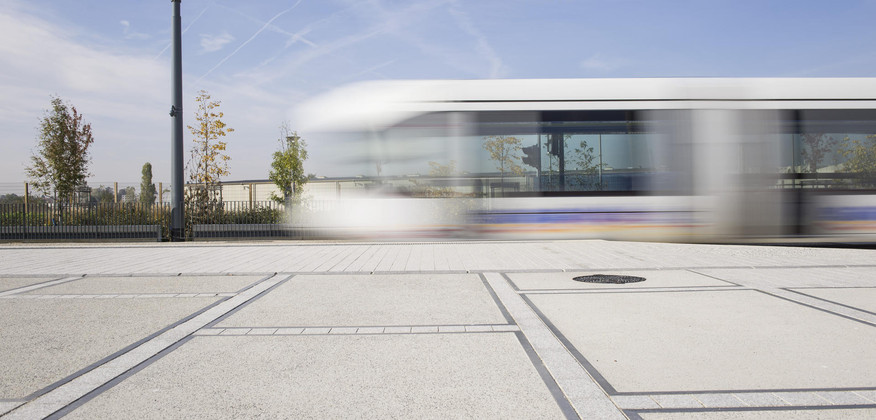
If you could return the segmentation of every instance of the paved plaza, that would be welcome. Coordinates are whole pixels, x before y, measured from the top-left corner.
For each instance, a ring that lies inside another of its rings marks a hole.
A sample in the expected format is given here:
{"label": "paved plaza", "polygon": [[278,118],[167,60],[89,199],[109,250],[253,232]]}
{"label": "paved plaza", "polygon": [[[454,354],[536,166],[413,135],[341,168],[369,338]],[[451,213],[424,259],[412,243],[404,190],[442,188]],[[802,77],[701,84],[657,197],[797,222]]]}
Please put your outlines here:
{"label": "paved plaza", "polygon": [[[164,244],[4,244],[0,248],[0,412],[3,418],[378,418],[805,419],[876,419],[876,250],[671,244],[589,240],[575,241],[390,243],[336,242],[223,242]],[[621,284],[581,283],[572,278],[593,273],[643,276],[644,282]]]}

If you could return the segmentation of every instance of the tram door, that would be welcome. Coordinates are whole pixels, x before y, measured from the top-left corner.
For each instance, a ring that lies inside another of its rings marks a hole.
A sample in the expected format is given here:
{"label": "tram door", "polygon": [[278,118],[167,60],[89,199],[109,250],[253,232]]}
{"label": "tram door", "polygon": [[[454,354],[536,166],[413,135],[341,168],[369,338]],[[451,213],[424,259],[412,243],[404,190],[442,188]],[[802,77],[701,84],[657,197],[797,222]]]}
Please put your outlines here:
{"label": "tram door", "polygon": [[773,236],[782,233],[781,206],[781,196],[777,190],[780,144],[778,140],[778,115],[777,111],[725,109],[692,109],[690,119],[694,194],[698,210],[704,210],[710,219],[706,229],[708,235],[717,237],[760,236]]}

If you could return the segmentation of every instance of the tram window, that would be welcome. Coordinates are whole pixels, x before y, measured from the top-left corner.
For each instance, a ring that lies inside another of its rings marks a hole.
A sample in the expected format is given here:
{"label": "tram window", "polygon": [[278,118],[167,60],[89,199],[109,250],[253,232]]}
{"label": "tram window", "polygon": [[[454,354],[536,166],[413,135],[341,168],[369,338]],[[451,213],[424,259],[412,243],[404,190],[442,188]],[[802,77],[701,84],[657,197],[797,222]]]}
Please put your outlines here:
{"label": "tram window", "polygon": [[472,172],[478,172],[484,185],[483,196],[547,194],[565,194],[644,191],[657,166],[654,162],[654,145],[645,129],[646,124],[639,111],[544,111],[540,112],[479,112],[474,115],[464,156],[477,158],[461,166],[472,168]]}
{"label": "tram window", "polygon": [[647,190],[659,166],[655,163],[656,145],[646,129],[648,125],[640,111],[504,111],[498,112],[441,113],[417,117],[384,132],[371,143],[372,156],[379,162],[379,177],[399,177],[397,190],[412,195],[455,197],[500,197],[528,195],[597,194],[605,192],[631,194]]}
{"label": "tram window", "polygon": [[829,110],[798,110],[789,112],[783,164],[786,172],[791,175],[791,179],[783,185],[797,188],[868,189],[876,188],[876,110],[854,109],[831,109]]}

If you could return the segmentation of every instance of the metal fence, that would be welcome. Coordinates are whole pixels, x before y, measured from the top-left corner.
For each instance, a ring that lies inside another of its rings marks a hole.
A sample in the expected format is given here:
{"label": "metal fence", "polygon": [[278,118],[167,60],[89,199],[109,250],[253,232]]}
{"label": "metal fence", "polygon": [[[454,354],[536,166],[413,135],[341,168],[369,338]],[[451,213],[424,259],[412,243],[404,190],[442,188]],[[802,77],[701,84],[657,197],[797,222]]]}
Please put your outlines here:
{"label": "metal fence", "polygon": [[29,204],[0,204],[0,239],[7,240],[102,239],[139,239],[162,240],[170,223],[170,207],[166,204],[145,205],[138,203],[94,203],[78,204],[33,203]]}
{"label": "metal fence", "polygon": [[[27,204],[0,204],[0,240],[44,240],[137,239],[161,241],[170,240],[171,207],[169,203],[146,205],[138,203],[85,203],[79,204],[31,203]],[[316,233],[301,223],[292,223],[284,205],[271,201],[219,201],[208,204],[187,203],[185,219],[187,240],[234,238],[281,238],[298,239],[315,237]]]}

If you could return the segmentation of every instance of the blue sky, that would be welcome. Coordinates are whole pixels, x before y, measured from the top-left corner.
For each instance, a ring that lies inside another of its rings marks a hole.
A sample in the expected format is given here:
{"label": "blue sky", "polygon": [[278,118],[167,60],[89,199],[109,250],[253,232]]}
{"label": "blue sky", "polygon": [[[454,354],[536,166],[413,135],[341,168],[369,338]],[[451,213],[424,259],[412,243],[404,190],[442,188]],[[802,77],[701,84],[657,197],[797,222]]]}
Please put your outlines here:
{"label": "blue sky", "polygon": [[[202,88],[221,101],[226,123],[237,131],[228,136],[231,180],[266,178],[279,127],[298,102],[340,85],[364,80],[445,78],[452,79],[619,77],[820,77],[873,76],[876,71],[876,1],[618,0],[585,1],[541,0],[320,0],[262,1],[184,0],[182,4],[185,116],[187,124],[192,122],[193,99]],[[155,181],[168,181],[170,174],[170,20],[172,8],[170,1],[0,0],[0,185],[25,181],[24,168],[36,143],[36,127],[53,94],[73,103],[91,124],[95,133],[91,185],[139,181],[141,164],[149,160],[154,166]],[[311,156],[305,170],[325,176],[355,175],[326,164],[331,149],[311,140]],[[192,143],[186,130],[186,149]]]}

